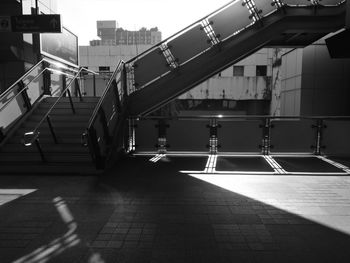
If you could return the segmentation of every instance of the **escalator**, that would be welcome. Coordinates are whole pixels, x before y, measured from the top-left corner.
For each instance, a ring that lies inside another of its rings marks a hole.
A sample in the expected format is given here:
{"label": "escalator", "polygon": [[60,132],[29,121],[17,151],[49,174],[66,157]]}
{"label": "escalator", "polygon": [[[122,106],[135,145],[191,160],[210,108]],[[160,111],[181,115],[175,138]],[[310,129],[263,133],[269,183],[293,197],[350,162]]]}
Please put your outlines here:
{"label": "escalator", "polygon": [[164,41],[129,61],[124,65],[127,72],[127,88],[129,97],[128,114],[132,116],[143,116],[158,108],[228,67],[260,49],[267,46],[303,47],[308,45],[328,34],[336,31],[345,27],[346,13],[346,1],[334,0],[240,0],[231,2]]}

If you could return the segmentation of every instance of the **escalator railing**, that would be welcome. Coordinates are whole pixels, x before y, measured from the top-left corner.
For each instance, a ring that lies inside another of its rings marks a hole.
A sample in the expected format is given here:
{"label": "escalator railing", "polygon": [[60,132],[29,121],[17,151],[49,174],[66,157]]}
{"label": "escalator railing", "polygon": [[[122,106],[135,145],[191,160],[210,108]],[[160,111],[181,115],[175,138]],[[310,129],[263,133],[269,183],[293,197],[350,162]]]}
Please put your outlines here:
{"label": "escalator railing", "polygon": [[[40,154],[42,161],[47,162],[46,158],[39,141],[40,131],[41,126],[45,121],[48,123],[49,127],[54,143],[58,144],[56,133],[50,117],[51,112],[53,111],[59,102],[63,97],[68,96],[72,113],[75,114],[76,112],[72,98],[71,89],[72,87],[77,81],[82,72],[92,73],[93,74],[98,74],[94,72],[84,68],[80,68],[73,77],[72,75],[68,85],[64,82],[63,88],[60,92],[60,94],[52,105],[33,129],[29,131],[24,133],[23,140],[23,144],[26,146],[31,146],[35,144]],[[75,85],[75,89],[74,90],[77,96],[79,97],[80,101],[84,101],[82,95],[79,85]],[[67,75],[62,75],[65,76]]]}
{"label": "escalator railing", "polygon": [[[290,25],[286,23],[276,30],[276,22],[285,18],[293,17],[296,24],[296,36],[301,35],[300,28],[305,27],[306,31],[314,32],[317,27],[308,29],[308,25],[300,25],[298,17],[308,18],[320,17],[329,15],[345,2],[345,0],[235,0],[218,9],[136,57],[126,62],[128,86],[128,94],[143,94],[129,97],[132,109],[131,114],[139,114],[144,115],[154,108],[166,103],[168,97],[175,97],[229,66],[237,60],[241,59],[272,41],[277,34],[283,35]],[[160,95],[155,98],[148,104],[142,102],[145,93],[141,91],[146,87],[152,87],[151,93],[156,93],[157,87],[166,87],[169,82],[175,83],[178,78],[179,82],[166,93],[163,89]],[[209,68],[211,63],[218,54],[227,58],[214,65],[215,69]],[[190,80],[182,76],[202,69],[203,73]],[[322,36],[336,29],[329,27],[320,33]],[[263,29],[270,26],[270,33],[264,37]],[[251,40],[252,36],[260,31],[263,36],[257,34],[255,42]],[[235,49],[234,55],[229,56],[225,54]],[[203,68],[194,68],[195,62]],[[344,7],[338,10],[345,11]],[[338,21],[333,22],[338,26]],[[324,26],[320,25],[318,29]],[[255,43],[247,43],[249,41]]]}
{"label": "escalator railing", "polygon": [[[38,103],[44,96],[57,96],[62,90],[63,85],[67,80],[72,79],[79,71],[79,67],[69,66],[48,58],[44,58],[32,67],[20,78],[15,82],[5,91],[0,96],[0,142],[9,137],[10,133],[15,130],[15,126],[19,124],[21,119],[29,113]],[[74,83],[74,87],[78,87],[78,83]],[[74,92],[79,91],[75,88]]]}
{"label": "escalator railing", "polygon": [[92,157],[98,169],[102,169],[105,168],[111,154],[123,147],[123,139],[122,128],[125,123],[125,115],[124,117],[127,96],[126,91],[124,62],[120,61],[116,69],[113,73],[91,117],[86,131],[83,135],[83,140],[85,145],[88,146]]}
{"label": "escalator railing", "polygon": [[220,45],[220,43],[260,21],[267,16],[286,7],[294,7],[317,8],[337,6],[345,2],[345,0],[234,0],[225,5],[173,35],[137,56],[126,62],[130,74],[129,93],[131,93],[146,86],[157,79],[180,67],[201,54],[211,49]]}

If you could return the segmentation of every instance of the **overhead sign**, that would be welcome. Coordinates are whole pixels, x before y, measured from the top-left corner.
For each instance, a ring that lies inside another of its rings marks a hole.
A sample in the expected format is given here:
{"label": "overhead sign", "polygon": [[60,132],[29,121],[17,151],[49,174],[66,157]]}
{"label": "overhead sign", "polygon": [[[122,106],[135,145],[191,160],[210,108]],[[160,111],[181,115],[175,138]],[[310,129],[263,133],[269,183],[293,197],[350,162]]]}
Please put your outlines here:
{"label": "overhead sign", "polygon": [[61,33],[61,22],[60,15],[54,14],[56,15],[27,15],[5,16],[0,16],[0,32],[7,32],[30,33]]}

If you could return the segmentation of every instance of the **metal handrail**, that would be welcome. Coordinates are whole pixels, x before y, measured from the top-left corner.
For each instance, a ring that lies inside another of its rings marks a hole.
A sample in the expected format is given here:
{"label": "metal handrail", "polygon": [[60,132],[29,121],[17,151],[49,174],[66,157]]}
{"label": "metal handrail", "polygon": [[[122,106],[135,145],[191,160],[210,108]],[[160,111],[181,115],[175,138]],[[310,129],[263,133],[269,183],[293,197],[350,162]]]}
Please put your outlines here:
{"label": "metal handrail", "polygon": [[270,120],[277,119],[287,120],[294,119],[308,119],[321,120],[319,119],[326,120],[350,120],[350,116],[306,116],[308,115],[302,116],[282,116],[260,115],[202,115],[198,116],[194,115],[193,116],[189,115],[187,116],[143,116],[145,117],[137,116],[130,116],[129,119],[144,120],[168,120],[191,119],[206,119],[204,120],[211,119],[272,119]]}
{"label": "metal handrail", "polygon": [[117,74],[124,63],[122,60],[120,60],[116,68],[108,82],[105,89],[92,114],[88,123],[88,129],[92,126],[94,121],[101,106],[113,82]]}
{"label": "metal handrail", "polygon": [[[75,71],[71,69],[75,67],[72,67],[74,66],[68,67],[61,63],[47,58],[42,58],[38,63],[33,66],[22,76],[16,81],[8,88],[2,93],[0,95],[0,99],[8,93],[20,82],[24,79],[29,76],[30,73],[41,64],[44,62],[47,62],[58,66],[58,67],[73,71]],[[78,67],[75,68],[78,69]]]}
{"label": "metal handrail", "polygon": [[198,23],[206,19],[212,15],[223,9],[227,7],[233,3],[237,1],[238,0],[233,0],[228,3],[222,6],[209,14],[198,20],[188,26],[177,32],[172,35],[164,40],[163,40],[152,47],[136,56],[125,62],[125,64],[128,64],[134,61],[158,47],[167,42],[176,36],[178,36],[185,32],[185,31],[189,29]]}
{"label": "metal handrail", "polygon": [[[156,48],[167,42],[175,37],[180,35],[198,23],[199,23],[208,18],[214,14],[224,9],[232,4],[238,0],[233,0],[218,8],[212,12],[200,19],[194,22],[188,26],[177,32],[148,49],[134,57],[124,63],[127,64],[128,64],[138,59]],[[338,6],[347,1],[345,0],[335,4]],[[280,2],[281,5],[286,5],[282,2]]]}
{"label": "metal handrail", "polygon": [[[32,145],[34,141],[36,141],[39,135],[38,129],[39,129],[42,124],[49,116],[51,112],[55,107],[60,100],[66,92],[68,92],[70,97],[70,95],[69,88],[71,87],[75,79],[76,80],[77,79],[81,72],[81,71],[85,70],[90,72],[90,70],[88,70],[83,67],[82,68],[81,67],[67,86],[61,93],[61,94],[38,123],[32,131],[28,132],[25,133],[24,136],[29,135],[33,135],[33,138],[28,142],[24,142],[25,146],[30,146]],[[94,72],[94,74],[98,74],[96,73]]]}
{"label": "metal handrail", "polygon": [[49,71],[54,72],[58,74],[65,75],[65,76],[74,77],[74,76],[61,71],[49,68],[46,68],[44,69],[28,83],[14,96],[10,99],[0,108],[0,112],[9,104],[21,94],[26,90],[27,90],[29,85],[39,78],[45,71]]}

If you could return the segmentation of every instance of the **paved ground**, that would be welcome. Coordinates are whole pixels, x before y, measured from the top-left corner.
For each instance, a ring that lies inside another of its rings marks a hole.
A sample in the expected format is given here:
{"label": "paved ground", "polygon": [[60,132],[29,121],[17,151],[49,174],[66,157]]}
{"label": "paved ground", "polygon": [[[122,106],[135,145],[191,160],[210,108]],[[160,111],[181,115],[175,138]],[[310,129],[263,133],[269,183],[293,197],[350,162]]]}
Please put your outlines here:
{"label": "paved ground", "polygon": [[222,174],[182,173],[181,170],[203,170],[203,159],[174,158],[152,163],[144,158],[139,157],[125,160],[107,174],[99,177],[29,176],[0,176],[0,262],[88,262],[92,263],[113,262],[315,262],[350,262],[350,176],[323,176]]}

